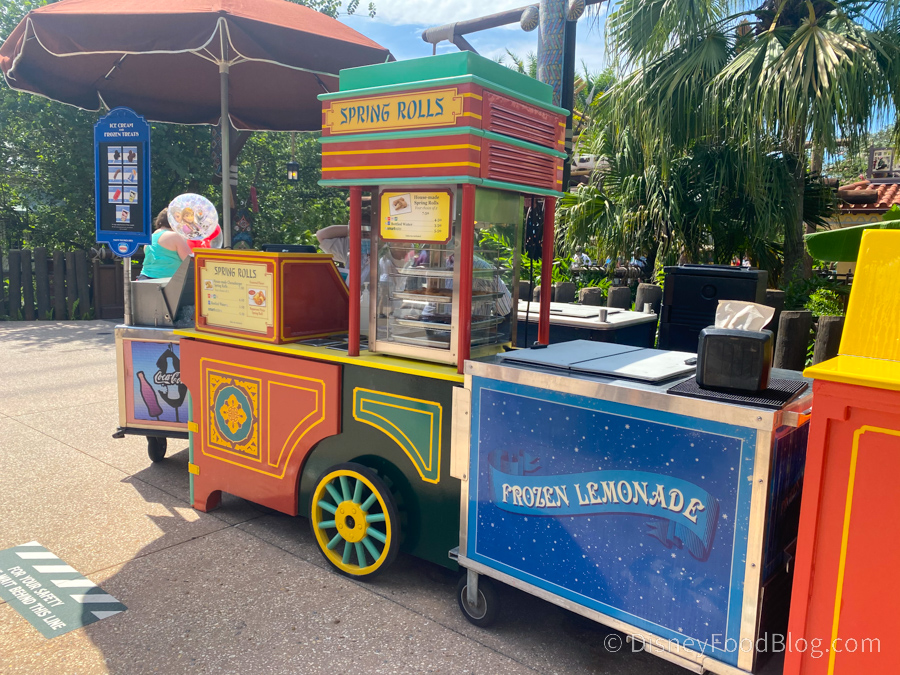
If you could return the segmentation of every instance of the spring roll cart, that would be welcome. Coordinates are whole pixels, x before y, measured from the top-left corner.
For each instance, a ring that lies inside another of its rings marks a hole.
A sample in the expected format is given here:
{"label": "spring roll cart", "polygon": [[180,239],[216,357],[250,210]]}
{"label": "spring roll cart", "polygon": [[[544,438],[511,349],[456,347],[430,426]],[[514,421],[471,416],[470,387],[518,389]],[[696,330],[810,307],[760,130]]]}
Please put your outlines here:
{"label": "spring roll cart", "polygon": [[[182,376],[191,393],[190,462],[192,505],[204,511],[217,507],[223,491],[292,515],[306,515],[324,558],[340,573],[365,579],[388,568],[398,549],[455,569],[446,552],[457,543],[460,483],[450,475],[450,440],[455,395],[462,390],[464,361],[498,354],[511,345],[516,324],[515,280],[525,197],[546,200],[543,250],[552,252],[552,214],[561,179],[565,111],[551,105],[551,88],[469,52],[341,70],[340,91],[323,95],[323,186],[350,187],[349,289],[328,255],[235,251],[198,251],[195,271],[196,321],[194,330],[181,330]],[[363,187],[374,194],[368,342],[360,340],[361,252],[361,200]]]}
{"label": "spring roll cart", "polygon": [[773,370],[774,379],[762,398],[702,392],[689,377],[693,355],[577,340],[466,363],[466,388],[457,396],[452,472],[462,483],[459,548],[451,553],[468,572],[460,581],[458,600],[465,617],[477,625],[488,625],[499,612],[490,579],[496,579],[623,632],[648,651],[695,672],[737,673],[754,671],[759,640],[787,613],[778,606],[790,584],[787,566],[795,537],[812,394],[799,373]]}

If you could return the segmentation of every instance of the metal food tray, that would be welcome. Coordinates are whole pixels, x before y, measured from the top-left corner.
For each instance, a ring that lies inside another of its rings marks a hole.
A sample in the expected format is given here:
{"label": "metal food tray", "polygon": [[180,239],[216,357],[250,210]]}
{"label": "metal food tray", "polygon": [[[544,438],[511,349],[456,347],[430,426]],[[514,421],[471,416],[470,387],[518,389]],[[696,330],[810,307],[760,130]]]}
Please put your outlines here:
{"label": "metal food tray", "polygon": [[[395,292],[391,294],[391,300],[401,300],[409,302],[415,302],[423,304],[452,304],[453,298],[441,295],[421,294],[405,292]],[[498,292],[490,292],[474,294],[473,291],[472,302],[492,301],[500,297],[505,294]]]}
{"label": "metal food tray", "polygon": [[[451,269],[424,268],[418,267],[412,267],[410,268],[399,268],[396,273],[391,273],[391,276],[401,275],[404,276],[418,276],[430,278],[441,278],[452,279],[455,271]],[[499,267],[494,267],[486,269],[473,269],[473,276],[478,277],[492,277],[502,272],[506,272],[511,271],[507,268]]]}
{"label": "metal food tray", "polygon": [[426,337],[417,337],[402,335],[392,335],[389,339],[391,342],[403,344],[407,344],[419,346],[445,349],[449,349],[449,338],[445,341],[437,340],[433,340]]}
{"label": "metal food tray", "polygon": [[432,321],[409,319],[391,319],[391,325],[404,327],[424,329],[450,332],[452,324]]}
{"label": "metal food tray", "polygon": [[[429,339],[428,337],[417,337],[406,335],[400,335],[392,334],[388,339],[392,342],[419,346],[432,347],[447,349],[449,348],[449,338],[445,341]],[[496,343],[495,336],[486,336],[479,338],[473,338],[470,342],[470,346],[478,346]]]}
{"label": "metal food tray", "polygon": [[[451,328],[451,324],[438,322],[409,319],[392,319],[391,324],[397,326],[450,332]],[[471,322],[471,330],[498,326],[506,317],[490,317],[489,318]]]}
{"label": "metal food tray", "polygon": [[471,323],[471,329],[474,330],[478,329],[498,326],[504,321],[506,317],[490,317],[492,318],[478,320]]}

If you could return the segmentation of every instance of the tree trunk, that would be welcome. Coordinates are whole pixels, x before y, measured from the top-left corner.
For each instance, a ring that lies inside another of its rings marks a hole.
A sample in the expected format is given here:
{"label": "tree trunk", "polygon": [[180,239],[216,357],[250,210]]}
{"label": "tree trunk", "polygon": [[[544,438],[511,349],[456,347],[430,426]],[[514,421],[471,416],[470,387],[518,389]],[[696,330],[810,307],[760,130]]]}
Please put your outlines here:
{"label": "tree trunk", "polygon": [[795,149],[796,166],[794,170],[793,183],[793,193],[794,197],[791,215],[785,224],[784,241],[784,268],[782,278],[782,283],[787,284],[793,281],[810,278],[812,271],[812,260],[806,252],[803,236],[805,232],[805,226],[803,218],[805,185],[805,172],[806,166],[804,145],[802,141],[792,145]]}
{"label": "tree trunk", "polygon": [[652,284],[655,283],[655,279],[656,263],[660,246],[659,239],[654,239],[648,249],[646,257],[646,265],[644,270]]}

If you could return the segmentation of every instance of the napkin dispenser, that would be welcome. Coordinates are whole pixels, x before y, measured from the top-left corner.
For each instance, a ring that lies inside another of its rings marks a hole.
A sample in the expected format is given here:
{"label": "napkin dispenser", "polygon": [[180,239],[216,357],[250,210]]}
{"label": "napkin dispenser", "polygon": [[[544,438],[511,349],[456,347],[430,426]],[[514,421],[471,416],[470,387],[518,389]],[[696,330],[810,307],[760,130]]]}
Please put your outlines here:
{"label": "napkin dispenser", "polygon": [[754,331],[724,328],[708,327],[700,332],[696,372],[696,380],[699,388],[737,393],[755,393],[765,390],[768,386],[774,347],[773,332],[766,330]]}

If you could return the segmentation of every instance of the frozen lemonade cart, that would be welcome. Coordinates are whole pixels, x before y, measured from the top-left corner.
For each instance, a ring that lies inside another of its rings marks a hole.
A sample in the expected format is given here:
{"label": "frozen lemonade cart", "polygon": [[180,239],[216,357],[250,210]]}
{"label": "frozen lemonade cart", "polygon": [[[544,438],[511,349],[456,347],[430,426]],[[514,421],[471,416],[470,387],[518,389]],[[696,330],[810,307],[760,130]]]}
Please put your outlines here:
{"label": "frozen lemonade cart", "polygon": [[467,363],[465,395],[455,413],[467,421],[454,440],[453,474],[463,482],[458,562],[469,570],[457,589],[460,608],[473,623],[485,626],[497,615],[490,577],[526,591],[625,633],[648,651],[697,672],[737,673],[754,671],[759,639],[787,617],[784,596],[791,583],[786,571],[796,531],[812,394],[800,374],[777,370],[768,390],[756,397],[698,391],[686,362],[693,355],[577,340]]}

